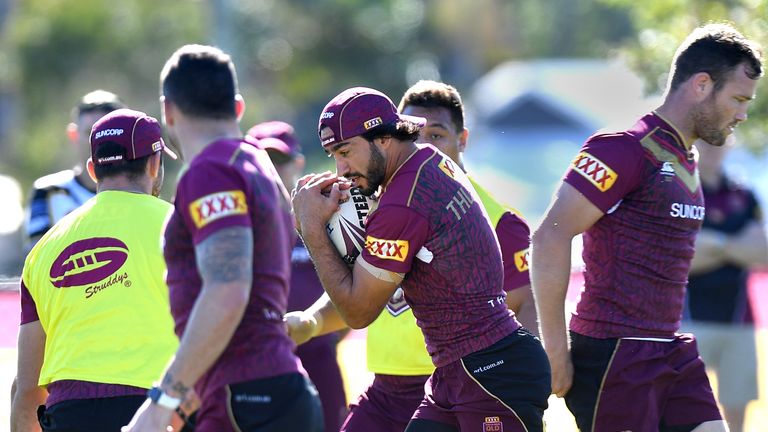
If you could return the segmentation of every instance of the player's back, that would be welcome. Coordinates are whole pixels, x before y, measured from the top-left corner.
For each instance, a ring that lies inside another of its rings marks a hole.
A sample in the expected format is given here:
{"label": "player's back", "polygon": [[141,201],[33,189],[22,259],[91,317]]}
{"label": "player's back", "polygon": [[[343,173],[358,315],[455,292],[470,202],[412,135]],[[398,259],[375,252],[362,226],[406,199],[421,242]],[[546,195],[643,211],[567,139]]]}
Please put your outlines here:
{"label": "player's back", "polygon": [[[392,207],[407,208],[413,229],[422,230],[423,247],[409,252],[416,255],[402,284],[406,299],[412,308],[418,324],[423,330],[428,350],[436,366],[447,364],[463,356],[488,346],[515,330],[519,325],[512,317],[504,302],[503,283],[503,270],[498,243],[492,226],[475,192],[463,171],[445,155],[430,145],[422,147],[402,165],[381,196],[379,206],[370,216],[369,225],[375,225],[375,218],[386,218]],[[403,254],[409,254],[407,242],[377,239],[375,231],[368,234],[368,246],[364,254],[366,260],[404,260]]]}
{"label": "player's back", "polygon": [[219,230],[234,227],[247,227],[253,231],[253,275],[251,293],[241,322],[218,361],[200,381],[202,388],[211,389],[223,384],[299,371],[298,360],[292,352],[293,346],[283,326],[282,315],[286,312],[290,267],[290,251],[294,236],[289,210],[288,197],[266,152],[242,141],[225,139],[212,143],[193,160],[179,182],[175,204],[175,210],[166,230],[165,258],[168,264],[167,279],[177,334],[182,335],[188,319],[203,284],[196,267],[195,246]]}
{"label": "player's back", "polygon": [[176,348],[178,342],[172,331],[172,321],[168,315],[168,292],[163,280],[165,269],[160,243],[163,226],[171,209],[168,203],[152,196],[120,191],[103,191],[55,225],[31,251],[25,264],[23,283],[34,299],[37,313],[46,335],[46,351],[40,381],[45,384],[61,380],[74,380],[127,385],[148,388]]}

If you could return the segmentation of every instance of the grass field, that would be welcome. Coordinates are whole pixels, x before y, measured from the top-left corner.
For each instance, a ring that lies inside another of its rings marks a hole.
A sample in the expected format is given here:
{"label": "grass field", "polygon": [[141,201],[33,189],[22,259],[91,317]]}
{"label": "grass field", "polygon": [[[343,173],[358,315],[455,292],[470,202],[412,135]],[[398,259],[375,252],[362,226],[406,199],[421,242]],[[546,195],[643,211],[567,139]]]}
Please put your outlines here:
{"label": "grass field", "polygon": [[[16,369],[16,351],[15,346],[19,315],[18,292],[0,290],[0,431],[8,430],[10,409],[10,388]],[[746,428],[747,432],[761,432],[768,431],[768,276],[753,290],[758,294],[759,313],[758,318],[762,325],[757,335],[758,342],[760,399],[750,405],[747,413]],[[351,331],[338,347],[339,359],[345,377],[346,391],[349,401],[353,400],[371,383],[372,375],[366,369],[365,331]],[[561,400],[551,396],[550,407],[545,414],[548,432],[571,432],[577,430],[572,417]],[[718,385],[712,377],[714,386]]]}
{"label": "grass field", "polygon": [[[353,331],[340,343],[338,353],[343,372],[345,376],[346,392],[349,400],[353,401],[369,384],[373,377],[365,368],[365,331]],[[760,362],[759,379],[761,399],[752,402],[748,408],[745,427],[747,432],[763,432],[768,431],[768,329],[761,329],[757,336]],[[576,432],[577,430],[572,416],[561,399],[551,395],[549,402],[550,408],[544,413],[548,432]],[[710,376],[713,386],[717,386],[713,376]]]}

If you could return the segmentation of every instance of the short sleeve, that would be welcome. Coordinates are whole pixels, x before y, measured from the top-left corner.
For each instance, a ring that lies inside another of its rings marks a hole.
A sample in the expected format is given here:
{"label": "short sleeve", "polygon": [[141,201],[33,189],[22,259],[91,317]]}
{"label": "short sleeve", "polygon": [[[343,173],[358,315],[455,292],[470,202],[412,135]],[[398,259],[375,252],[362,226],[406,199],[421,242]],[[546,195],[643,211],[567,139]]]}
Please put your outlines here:
{"label": "short sleeve", "polygon": [[192,167],[184,175],[179,184],[175,204],[176,212],[180,214],[191,234],[194,243],[198,244],[218,230],[235,226],[251,227],[252,223],[249,213],[249,202],[244,180],[234,168],[225,165],[212,163],[202,163]]}
{"label": "short sleeve", "polygon": [[429,228],[427,220],[419,213],[407,207],[394,205],[388,205],[379,208],[370,215],[366,223],[366,243],[362,253],[365,261],[375,267],[391,272],[405,274],[411,269],[413,261],[426,242]]}
{"label": "short sleeve", "polygon": [[26,324],[35,321],[39,321],[39,318],[35,302],[24,282],[22,280],[20,284],[20,300],[21,312],[20,325]]}
{"label": "short sleeve", "polygon": [[517,215],[510,212],[503,214],[496,226],[496,232],[501,249],[502,258],[504,265],[504,290],[508,292],[526,285],[530,284],[529,269],[530,229],[525,221]]}
{"label": "short sleeve", "polygon": [[572,186],[603,212],[606,213],[640,184],[643,155],[640,145],[631,137],[621,134],[595,136],[587,141],[571,164],[563,180]]}
{"label": "short sleeve", "polygon": [[25,227],[27,239],[30,239],[36,236],[40,236],[50,229],[53,224],[50,213],[48,209],[48,191],[45,189],[34,189],[32,195],[29,205]]}

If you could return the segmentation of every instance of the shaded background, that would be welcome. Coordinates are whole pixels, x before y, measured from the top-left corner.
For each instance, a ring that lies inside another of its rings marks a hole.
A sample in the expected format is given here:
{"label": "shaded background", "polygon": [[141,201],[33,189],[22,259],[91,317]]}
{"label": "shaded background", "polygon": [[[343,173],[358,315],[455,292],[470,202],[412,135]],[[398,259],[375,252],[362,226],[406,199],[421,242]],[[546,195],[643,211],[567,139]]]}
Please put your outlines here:
{"label": "shaded background", "polygon": [[[466,162],[472,173],[502,201],[521,210],[534,228],[547,205],[557,182],[584,139],[599,127],[622,127],[658,102],[675,48],[693,28],[710,20],[734,21],[745,34],[768,47],[768,3],[762,0],[450,0],[123,0],[0,0],[0,294],[4,295],[2,277],[18,277],[22,265],[20,224],[33,179],[71,167],[77,162],[64,132],[72,107],[82,95],[98,87],[118,93],[129,106],[159,117],[158,76],[163,63],[176,48],[189,42],[217,45],[233,55],[247,107],[242,126],[244,130],[257,122],[279,118],[295,125],[312,170],[332,169],[331,161],[324,157],[316,139],[317,118],[324,104],[341,90],[361,84],[385,91],[396,103],[405,89],[419,79],[439,79],[457,86],[466,101],[470,139]],[[764,207],[768,198],[768,161],[765,150],[768,112],[768,84],[762,83],[750,112],[751,119],[737,130],[741,147],[731,154],[727,169],[759,191]],[[8,318],[2,334],[0,395],[13,375],[15,326]],[[753,405],[754,426],[768,422],[768,405],[764,399]],[[178,163],[170,162],[163,198],[172,197]],[[357,338],[349,338],[351,364],[363,365]],[[15,297],[0,314],[15,319],[18,315]],[[766,293],[768,280],[764,272],[752,291]],[[6,425],[7,413],[3,409],[0,418]],[[553,423],[552,430],[570,430]],[[351,381],[364,388],[365,379]]]}
{"label": "shaded background", "polygon": [[[673,50],[692,28],[709,20],[732,20],[748,35],[764,43],[768,34],[768,5],[760,0],[705,1],[663,0],[640,2],[625,0],[376,0],[163,0],[135,0],[116,2],[93,0],[0,0],[0,174],[18,180],[18,189],[10,179],[0,179],[5,210],[0,218],[0,274],[19,274],[18,219],[33,179],[76,164],[64,132],[72,107],[83,94],[98,87],[119,93],[128,105],[158,117],[158,74],[166,58],[184,43],[215,44],[232,54],[239,73],[241,91],[248,103],[242,127],[273,118],[293,122],[307,152],[310,170],[330,167],[316,143],[316,121],[322,106],[342,89],[359,84],[379,88],[397,101],[407,86],[422,78],[443,80],[456,86],[466,99],[471,137],[468,158],[470,170],[503,201],[522,210],[534,226],[547,204],[557,180],[585,137],[604,124],[630,120],[654,103],[663,87]],[[743,143],[756,155],[763,154],[768,98],[759,96],[751,112],[753,119],[740,128]],[[172,197],[175,164],[171,163],[164,198]],[[766,165],[748,156],[745,163]]]}

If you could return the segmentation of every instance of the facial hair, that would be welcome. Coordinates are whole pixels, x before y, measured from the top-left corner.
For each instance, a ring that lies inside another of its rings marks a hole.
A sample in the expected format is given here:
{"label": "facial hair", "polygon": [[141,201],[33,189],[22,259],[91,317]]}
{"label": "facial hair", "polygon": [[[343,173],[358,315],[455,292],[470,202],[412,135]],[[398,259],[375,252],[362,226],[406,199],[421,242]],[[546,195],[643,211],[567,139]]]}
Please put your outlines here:
{"label": "facial hair", "polygon": [[713,92],[708,98],[701,103],[693,113],[694,127],[694,132],[696,137],[713,146],[719,147],[724,145],[728,135],[727,131],[723,129],[719,129],[722,120],[716,108],[715,93]]}
{"label": "facial hair", "polygon": [[386,161],[383,154],[373,142],[369,142],[371,154],[365,177],[367,180],[367,187],[359,189],[364,196],[372,196],[377,191],[384,181],[386,166]]}

